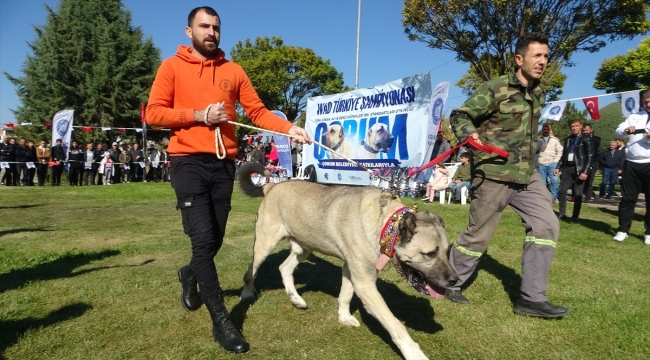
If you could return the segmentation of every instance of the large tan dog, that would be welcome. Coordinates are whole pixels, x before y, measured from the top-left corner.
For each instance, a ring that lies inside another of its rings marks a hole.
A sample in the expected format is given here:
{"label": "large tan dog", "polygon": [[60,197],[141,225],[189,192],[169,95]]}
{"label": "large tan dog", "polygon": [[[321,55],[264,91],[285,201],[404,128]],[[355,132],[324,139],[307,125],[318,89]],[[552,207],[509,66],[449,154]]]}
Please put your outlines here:
{"label": "large tan dog", "polygon": [[[328,186],[305,181],[296,180],[256,187],[251,180],[251,173],[263,174],[265,170],[260,164],[249,163],[239,170],[239,183],[247,196],[265,196],[260,206],[256,223],[253,261],[244,277],[244,286],[241,296],[242,301],[254,300],[255,296],[254,282],[258,269],[279,241],[286,237],[291,245],[290,255],[279,267],[284,285],[291,302],[296,308],[305,309],[307,305],[294,286],[293,275],[294,269],[314,251],[339,258],[344,261],[338,313],[339,322],[344,325],[358,327],[360,322],[350,314],[350,302],[354,293],[361,299],[367,311],[380,321],[406,359],[427,359],[418,344],[413,341],[405,328],[389,309],[376,287],[377,271],[375,266],[380,254],[379,238],[383,228],[397,210],[404,207],[398,197],[374,187]],[[425,295],[434,295],[433,287],[449,287],[457,281],[457,276],[447,260],[448,240],[441,217],[422,210],[416,213],[407,212],[399,221],[399,238],[392,261],[398,272],[408,280],[409,284]]]}
{"label": "large tan dog", "polygon": [[[321,143],[342,155],[344,157],[348,159],[354,157],[354,151],[345,137],[343,129],[341,125],[335,124],[331,124],[321,138]],[[334,159],[341,158],[341,156],[331,153],[331,158]]]}

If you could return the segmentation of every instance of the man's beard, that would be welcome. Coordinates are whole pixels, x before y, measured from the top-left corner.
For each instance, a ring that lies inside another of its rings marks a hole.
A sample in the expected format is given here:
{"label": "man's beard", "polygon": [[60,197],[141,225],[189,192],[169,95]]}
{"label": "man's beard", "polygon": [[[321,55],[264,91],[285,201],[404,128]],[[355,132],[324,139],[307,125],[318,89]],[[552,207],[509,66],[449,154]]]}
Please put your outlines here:
{"label": "man's beard", "polygon": [[212,59],[216,58],[218,51],[218,45],[219,45],[216,39],[214,39],[214,49],[209,49],[204,42],[198,39],[196,39],[193,35],[192,40],[193,48],[197,51],[204,57],[207,59]]}

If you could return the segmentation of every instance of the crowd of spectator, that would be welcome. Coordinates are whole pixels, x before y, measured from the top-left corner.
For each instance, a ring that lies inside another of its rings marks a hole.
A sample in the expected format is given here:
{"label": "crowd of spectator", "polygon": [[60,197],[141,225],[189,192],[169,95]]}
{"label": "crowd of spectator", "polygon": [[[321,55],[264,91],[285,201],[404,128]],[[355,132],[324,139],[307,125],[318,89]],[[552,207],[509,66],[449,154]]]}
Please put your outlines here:
{"label": "crowd of spectator", "polygon": [[38,147],[34,147],[34,142],[21,137],[16,144],[16,138],[6,136],[0,144],[0,161],[3,165],[0,174],[0,184],[8,186],[44,186],[48,181],[53,186],[60,186],[62,175],[67,172],[67,181],[70,186],[110,185],[119,183],[142,182],[170,182],[170,157],[166,146],[157,146],[152,142],[144,152],[137,143],[128,144],[112,142],[110,147],[102,143],[88,143],[83,145],[73,140],[66,152],[59,138],[53,146],[46,145],[45,141],[41,140]]}

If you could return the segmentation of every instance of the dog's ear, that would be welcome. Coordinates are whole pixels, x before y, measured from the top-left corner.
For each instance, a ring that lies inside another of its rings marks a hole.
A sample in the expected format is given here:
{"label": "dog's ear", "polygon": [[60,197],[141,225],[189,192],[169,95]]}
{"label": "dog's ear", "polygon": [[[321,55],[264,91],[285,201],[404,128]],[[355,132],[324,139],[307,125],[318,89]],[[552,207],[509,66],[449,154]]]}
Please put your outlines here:
{"label": "dog's ear", "polygon": [[416,215],[410,212],[406,212],[399,223],[399,239],[400,243],[404,244],[410,241],[414,234],[414,230],[416,226]]}

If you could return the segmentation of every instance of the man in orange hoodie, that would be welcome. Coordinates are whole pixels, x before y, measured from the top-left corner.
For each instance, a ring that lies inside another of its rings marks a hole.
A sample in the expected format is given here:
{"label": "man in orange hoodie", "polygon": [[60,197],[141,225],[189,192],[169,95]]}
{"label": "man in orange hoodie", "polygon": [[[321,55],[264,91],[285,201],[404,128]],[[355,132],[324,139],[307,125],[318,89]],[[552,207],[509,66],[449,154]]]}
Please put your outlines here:
{"label": "man in orange hoodie", "polygon": [[[214,259],[222,243],[231,202],[235,171],[235,160],[238,150],[234,126],[226,121],[236,121],[235,102],[239,102],[251,120],[259,127],[293,136],[295,141],[302,143],[311,141],[305,130],[279,118],[268,110],[260,100],[244,70],[238,65],[225,59],[225,54],[219,47],[221,23],[220,17],[214,9],[204,6],[192,10],[189,15],[185,34],[192,40],[192,46],[179,46],[176,55],[163,61],[158,71],[151,90],[147,110],[147,121],[150,125],[171,128],[171,137],[167,148],[171,158],[171,179],[177,198],[177,209],[181,210],[184,231],[191,238],[192,254],[190,264],[180,269],[178,275],[182,285],[181,302],[187,311],[197,310],[204,302],[212,318],[214,339],[228,351],[239,353],[249,351],[249,345],[232,322],[223,302],[222,290],[219,285]],[[201,294],[197,294],[197,281]]]}

